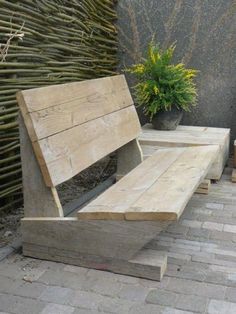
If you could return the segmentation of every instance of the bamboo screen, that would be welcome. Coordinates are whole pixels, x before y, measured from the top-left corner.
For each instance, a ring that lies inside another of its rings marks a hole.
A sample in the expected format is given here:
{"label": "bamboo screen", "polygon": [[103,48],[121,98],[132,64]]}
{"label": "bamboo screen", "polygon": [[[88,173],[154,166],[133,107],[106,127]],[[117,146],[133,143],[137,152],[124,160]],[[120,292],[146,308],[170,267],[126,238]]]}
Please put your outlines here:
{"label": "bamboo screen", "polygon": [[18,90],[40,87],[51,84],[57,84],[94,78],[115,74],[117,59],[117,33],[114,23],[116,16],[114,8],[115,0],[32,0],[8,1],[0,0],[0,212],[21,204],[22,200],[22,184],[19,137],[17,120],[18,110],[15,94]]}

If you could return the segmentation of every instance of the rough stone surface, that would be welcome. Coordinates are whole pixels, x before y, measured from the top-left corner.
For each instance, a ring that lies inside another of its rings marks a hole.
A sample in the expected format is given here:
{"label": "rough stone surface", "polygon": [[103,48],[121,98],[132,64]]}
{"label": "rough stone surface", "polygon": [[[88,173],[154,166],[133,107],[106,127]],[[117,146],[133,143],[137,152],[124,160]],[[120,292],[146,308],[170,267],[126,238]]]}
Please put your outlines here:
{"label": "rough stone surface", "polygon": [[[236,123],[234,117],[236,116],[235,97],[234,89],[236,82],[236,61],[235,57],[236,51],[235,37],[236,29],[236,9],[234,0],[218,1],[174,0],[167,1],[165,0],[120,0],[118,3],[118,19],[120,68],[122,69],[140,61],[141,56],[143,56],[148,44],[153,37],[160,42],[162,47],[166,47],[174,42],[177,44],[175,55],[175,62],[184,62],[188,67],[192,67],[200,70],[197,81],[197,85],[199,90],[198,106],[184,116],[183,123],[189,125],[194,125],[225,127],[230,127],[232,130],[232,140],[236,135]],[[130,86],[134,86],[134,81],[127,75]],[[141,114],[143,123],[144,118]]]}
{"label": "rough stone surface", "polygon": [[[98,313],[139,314],[191,314],[195,313],[208,314],[236,314],[236,235],[233,231],[236,226],[235,219],[229,223],[226,219],[236,216],[235,200],[233,196],[236,185],[230,182],[230,171],[226,170],[225,174],[220,182],[212,186],[210,194],[202,196],[194,195],[186,209],[185,218],[172,225],[158,237],[150,242],[147,246],[155,250],[161,247],[168,253],[168,268],[162,282],[154,281],[62,264],[23,257],[19,252],[11,251],[9,256],[0,261],[0,314],[94,314]],[[216,230],[214,223],[223,227],[223,231]],[[205,216],[202,210],[208,206]],[[224,215],[226,210],[229,215]],[[185,225],[181,225],[185,219]],[[217,211],[217,215],[213,214]]]}

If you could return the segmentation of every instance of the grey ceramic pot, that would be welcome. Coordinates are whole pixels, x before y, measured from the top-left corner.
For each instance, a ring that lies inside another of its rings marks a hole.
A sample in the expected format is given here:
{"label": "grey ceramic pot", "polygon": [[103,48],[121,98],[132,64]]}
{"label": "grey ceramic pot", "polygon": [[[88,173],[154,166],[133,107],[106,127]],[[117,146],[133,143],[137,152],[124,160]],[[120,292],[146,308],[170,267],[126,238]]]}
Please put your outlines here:
{"label": "grey ceramic pot", "polygon": [[178,110],[174,105],[170,111],[159,111],[153,118],[151,122],[154,128],[158,130],[175,130],[179,124],[183,116],[183,110]]}

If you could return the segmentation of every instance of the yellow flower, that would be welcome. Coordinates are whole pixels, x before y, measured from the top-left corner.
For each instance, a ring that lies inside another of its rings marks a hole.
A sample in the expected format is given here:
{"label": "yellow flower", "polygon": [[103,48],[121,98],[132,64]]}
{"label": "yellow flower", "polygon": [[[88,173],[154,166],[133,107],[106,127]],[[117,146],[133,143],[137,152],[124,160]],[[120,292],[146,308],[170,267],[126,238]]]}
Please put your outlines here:
{"label": "yellow flower", "polygon": [[155,85],[153,89],[154,89],[154,92],[156,96],[159,92],[159,90],[157,86]]}
{"label": "yellow flower", "polygon": [[145,69],[144,65],[142,64],[137,64],[135,67],[134,72],[138,74],[143,74]]}
{"label": "yellow flower", "polygon": [[150,56],[153,63],[156,63],[156,60],[155,55],[152,49],[151,51]]}

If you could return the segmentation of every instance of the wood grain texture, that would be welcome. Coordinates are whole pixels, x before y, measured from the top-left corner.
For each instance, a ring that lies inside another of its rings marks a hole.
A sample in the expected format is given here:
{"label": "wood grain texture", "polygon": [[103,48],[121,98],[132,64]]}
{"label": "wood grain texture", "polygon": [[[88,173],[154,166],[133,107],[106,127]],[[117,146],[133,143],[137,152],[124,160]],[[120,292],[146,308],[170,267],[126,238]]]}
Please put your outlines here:
{"label": "wood grain texture", "polygon": [[140,132],[140,125],[135,108],[132,106],[91,121],[60,133],[53,135],[46,139],[41,140],[37,142],[38,147],[33,143],[40,166],[43,173],[46,184],[50,186],[55,186],[69,179],[100,159],[124,145],[138,136]]}
{"label": "wood grain texture", "polygon": [[119,180],[128,173],[141,163],[142,163],[143,159],[143,154],[139,143],[136,139],[132,141],[121,147],[117,152],[117,167],[116,180]]}
{"label": "wood grain texture", "polygon": [[206,177],[209,179],[219,180],[221,176],[229,155],[230,129],[220,128],[201,127],[193,126],[178,126],[175,131],[162,131],[154,130],[150,123],[142,127],[142,133],[139,139],[144,156],[146,158],[151,155],[158,149],[162,149],[168,147],[184,147],[204,145],[219,145],[220,149],[219,153],[215,156],[215,160]]}
{"label": "wood grain texture", "polygon": [[17,92],[17,98],[32,141],[39,140],[87,122],[132,105],[133,103],[124,75],[115,76],[66,84],[51,86]]}
{"label": "wood grain texture", "polygon": [[232,172],[232,179],[231,177],[233,183],[234,181],[236,184],[236,169],[233,169]]}
{"label": "wood grain texture", "polygon": [[23,181],[24,208],[24,217],[63,217],[63,212],[62,207],[56,190],[53,186],[52,188],[46,186],[40,169],[34,153],[30,139],[24,124],[23,119],[20,114],[18,119],[20,132],[21,154]]}
{"label": "wood grain texture", "polygon": [[151,222],[105,221],[80,221],[75,217],[67,218],[25,218],[21,220],[22,228],[23,243],[45,247],[58,252],[57,255],[63,255],[63,251],[71,251],[70,255],[75,254],[94,255],[102,257],[127,260],[131,258],[146,244],[170,224],[168,221],[162,222]]}
{"label": "wood grain texture", "polygon": [[196,190],[195,193],[198,194],[205,194],[205,195],[209,194],[210,189],[211,185],[211,180],[207,179],[203,180]]}
{"label": "wood grain texture", "polygon": [[234,152],[233,161],[233,165],[236,169],[236,139],[234,142],[234,147],[233,145],[234,149],[233,147],[234,151],[232,152]]}
{"label": "wood grain texture", "polygon": [[78,212],[79,219],[93,219],[136,220],[177,220],[180,216],[190,198],[207,173],[219,149],[219,146],[209,146],[165,149],[159,150],[123,178],[114,186],[109,189],[83,209]]}
{"label": "wood grain texture", "polygon": [[123,75],[61,85],[52,86],[20,92],[17,96],[26,127],[30,136],[35,154],[41,169],[46,185],[51,187],[59,184],[69,179],[105,156],[138,137],[140,133],[141,129],[138,117],[125,79]]}

